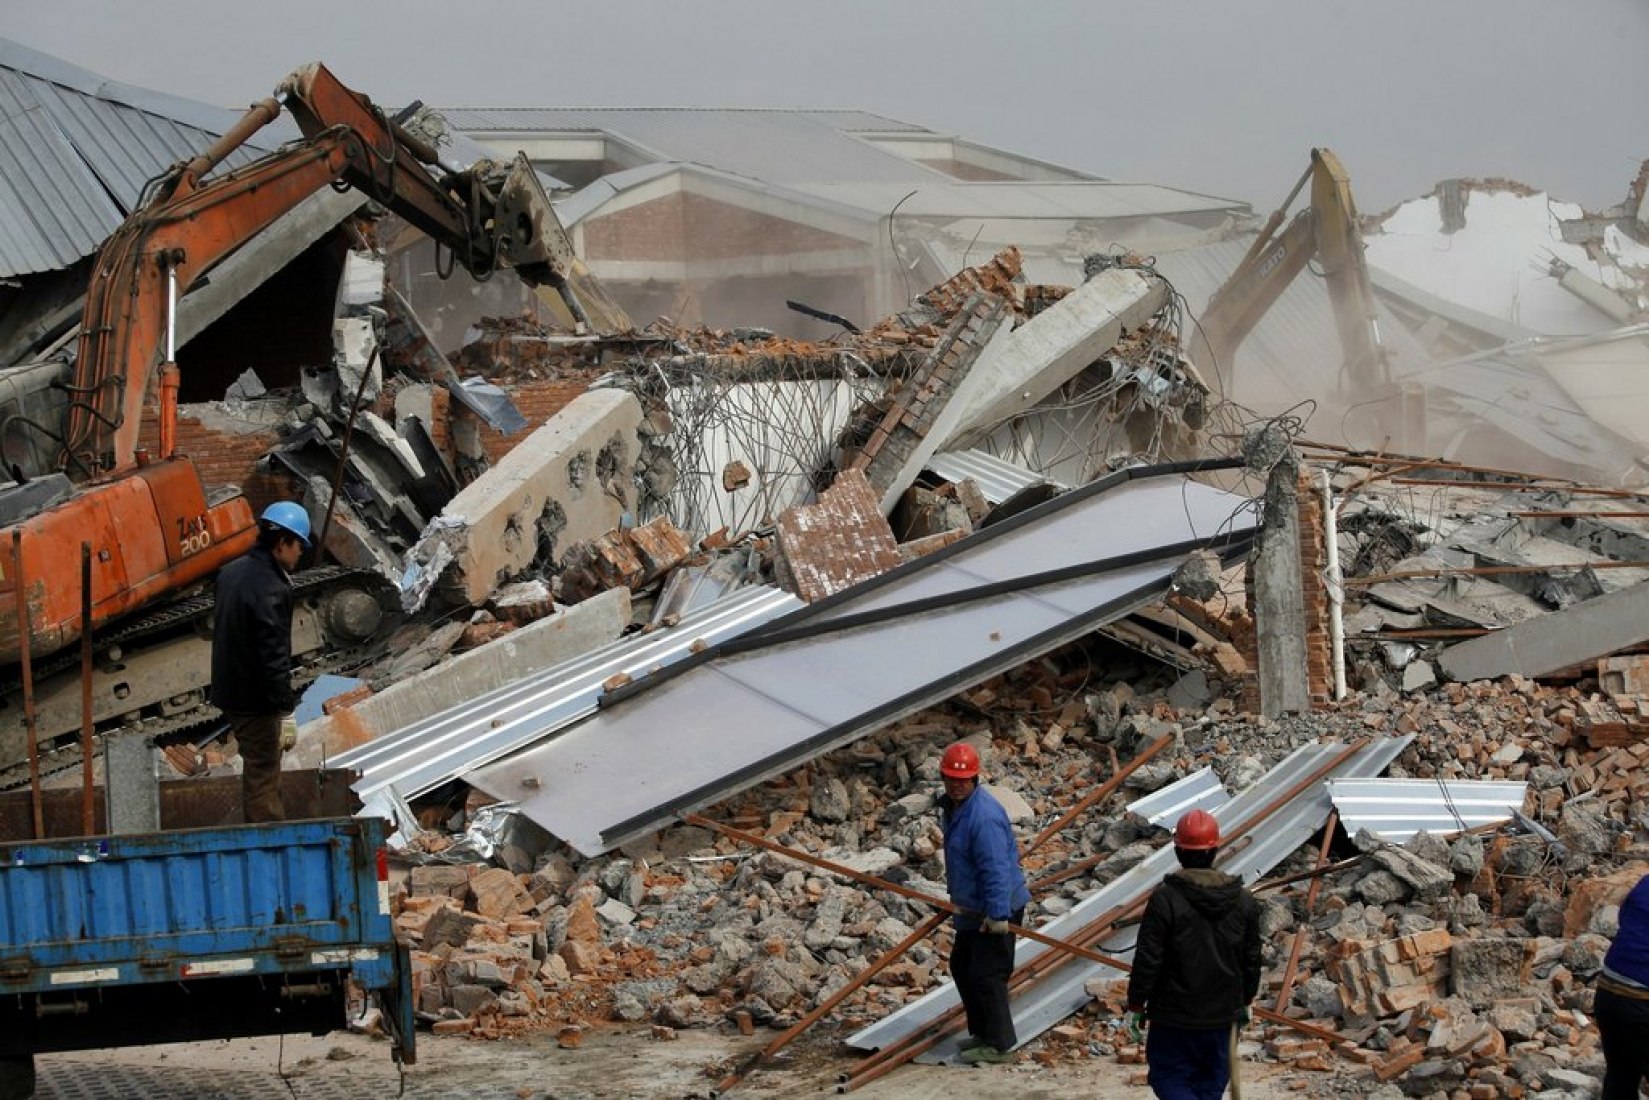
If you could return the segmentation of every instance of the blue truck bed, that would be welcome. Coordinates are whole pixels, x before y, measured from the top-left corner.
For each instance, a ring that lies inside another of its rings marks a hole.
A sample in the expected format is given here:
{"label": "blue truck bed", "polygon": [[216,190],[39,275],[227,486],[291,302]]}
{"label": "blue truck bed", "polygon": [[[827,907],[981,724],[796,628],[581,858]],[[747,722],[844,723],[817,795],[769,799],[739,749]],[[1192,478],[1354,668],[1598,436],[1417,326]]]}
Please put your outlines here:
{"label": "blue truck bed", "polygon": [[404,950],[396,946],[379,864],[386,823],[372,818],[343,818],[0,845],[0,1058],[50,1051],[283,1032],[330,1030],[344,1024],[347,980],[379,998],[400,1056],[411,1062],[414,1054],[410,976]]}

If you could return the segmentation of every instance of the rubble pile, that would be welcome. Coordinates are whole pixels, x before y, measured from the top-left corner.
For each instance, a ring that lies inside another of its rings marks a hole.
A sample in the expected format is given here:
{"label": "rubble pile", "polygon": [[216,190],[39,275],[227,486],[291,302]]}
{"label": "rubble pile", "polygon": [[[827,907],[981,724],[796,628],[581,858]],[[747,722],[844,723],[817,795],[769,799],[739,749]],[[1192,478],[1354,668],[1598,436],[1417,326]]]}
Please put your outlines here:
{"label": "rubble pile", "polygon": [[[1208,765],[1236,792],[1299,744],[1324,738],[1348,741],[1369,730],[1413,732],[1414,741],[1388,773],[1394,777],[1511,778],[1531,784],[1525,812],[1551,835],[1495,829],[1393,845],[1367,833],[1336,842],[1342,857],[1308,913],[1304,881],[1265,891],[1267,979],[1259,1003],[1275,1004],[1295,928],[1304,944],[1283,1011],[1343,1037],[1343,1046],[1267,1024],[1250,1031],[1251,1055],[1318,1072],[1312,1091],[1366,1093],[1391,1080],[1411,1096],[1463,1088],[1474,1096],[1535,1094],[1601,1075],[1588,989],[1613,929],[1613,905],[1638,876],[1629,867],[1610,875],[1649,799],[1649,786],[1618,760],[1649,758],[1649,746],[1595,750],[1573,728],[1593,692],[1523,680],[1454,684],[1425,695],[1362,698],[1328,711],[1273,721],[1235,715],[1227,697],[1200,711],[1172,707],[1164,685],[1137,692],[1124,678],[1077,693],[1082,705],[1057,703],[1092,673],[1090,641],[1018,670],[707,811],[709,817],[940,898],[945,896],[936,805],[938,752],[959,735],[987,748],[986,776],[1027,837],[1110,774],[1100,760],[1125,760],[1159,736],[1172,744],[1129,778],[1124,789],[1026,860],[1035,898],[1027,924],[1061,914],[1160,846],[1164,834],[1119,806]],[[498,1034],[521,1028],[589,1028],[614,1019],[676,1027],[789,1026],[928,917],[929,909],[685,825],[619,855],[577,862],[555,851],[517,869],[414,865],[395,895],[398,927],[417,950],[420,1011],[441,1030]],[[946,980],[944,932],[912,949],[836,1010],[842,1027],[881,1018]],[[1118,992],[1101,988],[1094,1006],[1038,1041],[1031,1056],[1043,1061],[1102,1056],[1138,1062],[1115,1022]],[[1276,870],[1274,878],[1311,869],[1315,843]],[[1614,781],[1609,796],[1591,795],[1603,774]]]}

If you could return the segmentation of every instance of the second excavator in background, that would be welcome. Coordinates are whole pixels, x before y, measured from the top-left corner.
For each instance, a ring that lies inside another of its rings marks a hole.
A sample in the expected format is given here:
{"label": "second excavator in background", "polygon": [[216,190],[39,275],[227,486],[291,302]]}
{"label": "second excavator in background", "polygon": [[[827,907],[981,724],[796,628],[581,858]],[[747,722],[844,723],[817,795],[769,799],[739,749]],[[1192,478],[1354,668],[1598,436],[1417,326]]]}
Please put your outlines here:
{"label": "second excavator in background", "polygon": [[[1292,282],[1315,261],[1329,294],[1344,359],[1340,370],[1341,390],[1359,401],[1386,393],[1391,383],[1388,356],[1380,336],[1374,296],[1349,177],[1336,155],[1326,148],[1312,149],[1309,165],[1280,207],[1270,215],[1237,267],[1211,299],[1201,316],[1193,360],[1229,371],[1239,346]],[[1288,212],[1308,184],[1310,202],[1290,219]]]}

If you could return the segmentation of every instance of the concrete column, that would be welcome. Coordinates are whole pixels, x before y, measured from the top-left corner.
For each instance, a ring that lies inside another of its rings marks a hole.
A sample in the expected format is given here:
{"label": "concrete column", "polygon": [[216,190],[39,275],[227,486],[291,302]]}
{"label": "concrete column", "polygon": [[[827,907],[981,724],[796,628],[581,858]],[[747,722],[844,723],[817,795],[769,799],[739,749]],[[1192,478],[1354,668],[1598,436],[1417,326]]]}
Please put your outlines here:
{"label": "concrete column", "polygon": [[1249,583],[1252,587],[1258,655],[1258,672],[1261,714],[1271,718],[1309,711],[1311,704],[1307,638],[1307,621],[1303,580],[1303,562],[1298,493],[1300,466],[1291,452],[1271,469],[1264,498],[1262,520],[1249,563]]}

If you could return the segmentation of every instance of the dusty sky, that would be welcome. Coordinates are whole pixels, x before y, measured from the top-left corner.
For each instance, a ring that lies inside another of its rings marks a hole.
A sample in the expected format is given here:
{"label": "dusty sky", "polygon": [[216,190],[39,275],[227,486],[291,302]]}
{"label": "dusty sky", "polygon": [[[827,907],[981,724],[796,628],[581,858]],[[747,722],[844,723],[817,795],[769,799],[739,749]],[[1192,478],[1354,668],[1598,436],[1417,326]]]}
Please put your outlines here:
{"label": "dusty sky", "polygon": [[1240,0],[947,0],[833,0],[805,5],[784,0],[393,0],[281,0],[0,0],[0,34],[125,82],[236,107],[266,95],[283,75],[307,61],[324,60],[347,84],[390,106],[417,98],[433,105],[852,107],[879,113],[1115,179],[1172,185],[1274,207],[1304,168],[1309,147],[1325,144],[1341,154],[1364,213],[1375,212],[1453,176],[1509,176],[1596,210],[1618,202],[1649,148],[1649,4],[1642,0]]}

